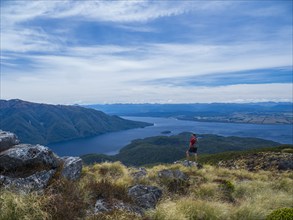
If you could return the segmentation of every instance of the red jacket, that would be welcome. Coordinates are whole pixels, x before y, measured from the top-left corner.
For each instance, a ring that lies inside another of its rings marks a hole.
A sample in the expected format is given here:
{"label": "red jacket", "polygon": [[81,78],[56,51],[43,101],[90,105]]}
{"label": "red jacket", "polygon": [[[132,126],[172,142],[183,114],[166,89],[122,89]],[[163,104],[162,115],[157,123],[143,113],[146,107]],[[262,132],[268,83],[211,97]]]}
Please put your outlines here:
{"label": "red jacket", "polygon": [[190,147],[193,147],[197,142],[197,138],[195,137],[191,137],[190,142]]}

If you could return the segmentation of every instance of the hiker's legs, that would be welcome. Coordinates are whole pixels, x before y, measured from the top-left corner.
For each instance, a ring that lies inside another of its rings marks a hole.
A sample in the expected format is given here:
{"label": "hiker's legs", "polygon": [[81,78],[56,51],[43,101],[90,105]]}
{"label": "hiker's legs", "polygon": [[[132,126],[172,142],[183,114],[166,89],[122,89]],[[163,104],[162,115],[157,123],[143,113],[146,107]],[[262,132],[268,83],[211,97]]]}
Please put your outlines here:
{"label": "hiker's legs", "polygon": [[189,154],[189,151],[187,149],[186,154],[186,155],[188,162],[190,158]]}
{"label": "hiker's legs", "polygon": [[198,156],[197,153],[194,154],[195,162],[199,161],[198,160]]}

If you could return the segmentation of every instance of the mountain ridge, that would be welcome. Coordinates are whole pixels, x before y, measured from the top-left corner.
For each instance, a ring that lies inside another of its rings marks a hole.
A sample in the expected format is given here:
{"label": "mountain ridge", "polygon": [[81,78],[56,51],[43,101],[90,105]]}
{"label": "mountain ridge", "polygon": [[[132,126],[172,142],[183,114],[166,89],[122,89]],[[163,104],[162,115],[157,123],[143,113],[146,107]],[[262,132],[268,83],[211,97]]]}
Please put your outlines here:
{"label": "mountain ridge", "polygon": [[0,129],[10,131],[17,134],[17,135],[22,142],[35,144],[36,143],[45,144],[68,140],[72,139],[92,136],[109,132],[147,126],[152,124],[127,120],[114,115],[111,116],[99,111],[78,106],[57,105],[29,102],[17,99],[12,100],[0,100]]}

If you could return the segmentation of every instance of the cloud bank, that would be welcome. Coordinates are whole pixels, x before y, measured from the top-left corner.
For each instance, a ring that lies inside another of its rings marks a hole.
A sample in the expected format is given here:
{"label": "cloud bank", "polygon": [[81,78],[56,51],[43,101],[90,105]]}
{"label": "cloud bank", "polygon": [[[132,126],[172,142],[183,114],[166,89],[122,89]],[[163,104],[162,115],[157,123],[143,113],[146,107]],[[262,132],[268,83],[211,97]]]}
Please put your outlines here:
{"label": "cloud bank", "polygon": [[154,103],[233,102],[273,101],[292,101],[292,11],[288,10],[292,3],[275,1],[260,4],[256,2],[214,1],[90,1],[66,1],[29,1],[1,2],[1,99],[19,98],[31,101],[68,104],[79,103],[143,103],[147,102]]}

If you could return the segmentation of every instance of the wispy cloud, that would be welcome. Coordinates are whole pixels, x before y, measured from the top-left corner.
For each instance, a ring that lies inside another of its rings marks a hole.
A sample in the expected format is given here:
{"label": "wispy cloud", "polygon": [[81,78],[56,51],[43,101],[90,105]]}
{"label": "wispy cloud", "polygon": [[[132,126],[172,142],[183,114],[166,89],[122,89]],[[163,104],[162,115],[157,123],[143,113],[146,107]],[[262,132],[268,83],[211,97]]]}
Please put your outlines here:
{"label": "wispy cloud", "polygon": [[[22,1],[4,2],[1,12],[1,33],[2,37],[1,42],[2,46],[2,50],[23,52],[28,51],[47,51],[58,50],[62,44],[58,46],[58,40],[63,37],[57,37],[47,32],[38,25],[34,25],[34,21],[42,19],[48,21],[54,19],[59,22],[65,19],[72,19],[72,22],[112,22],[112,25],[126,30],[138,32],[153,32],[155,29],[151,27],[145,27],[140,25],[148,21],[160,18],[173,16],[183,14],[193,10],[211,10],[215,8],[224,7],[217,2],[196,2],[189,1],[185,2],[175,1],[152,1],[148,0],[132,1],[75,1],[71,0],[57,1]],[[66,41],[67,39],[62,40]]]}
{"label": "wispy cloud", "polygon": [[[138,22],[145,22],[154,19],[182,14],[194,10],[218,10],[225,7],[230,2],[225,2],[221,3],[212,1],[208,2],[202,1],[195,2],[191,1],[156,1],[152,0],[116,1],[84,1],[65,0],[61,1],[19,1],[10,3],[8,2],[4,4],[5,8],[3,18],[10,18],[10,23],[18,23],[34,19],[38,17],[55,18],[77,17],[83,20],[85,19],[97,21],[108,21],[121,23]],[[12,20],[9,15],[14,14]]]}
{"label": "wispy cloud", "polygon": [[243,71],[233,72],[214,73],[208,74],[198,75],[194,75],[190,77],[178,77],[166,78],[151,80],[147,82],[145,81],[141,82],[142,84],[147,83],[154,85],[165,85],[177,87],[175,86],[199,87],[204,86],[211,87],[232,85],[247,84],[259,84],[282,83],[293,83],[292,66],[287,66],[289,67],[262,69],[255,69]]}
{"label": "wispy cloud", "polygon": [[[2,89],[1,98],[20,98],[36,101],[43,101],[59,103],[74,103],[77,99],[88,103],[101,102],[165,102],[169,100],[176,102],[201,102],[241,100],[292,100],[292,81],[289,76],[292,71],[292,11],[288,11],[288,3],[270,2],[259,4],[255,2],[213,1],[77,1],[64,0],[66,1],[8,1],[1,3],[1,41]],[[278,78],[274,71],[284,67],[289,67],[288,71]]]}

